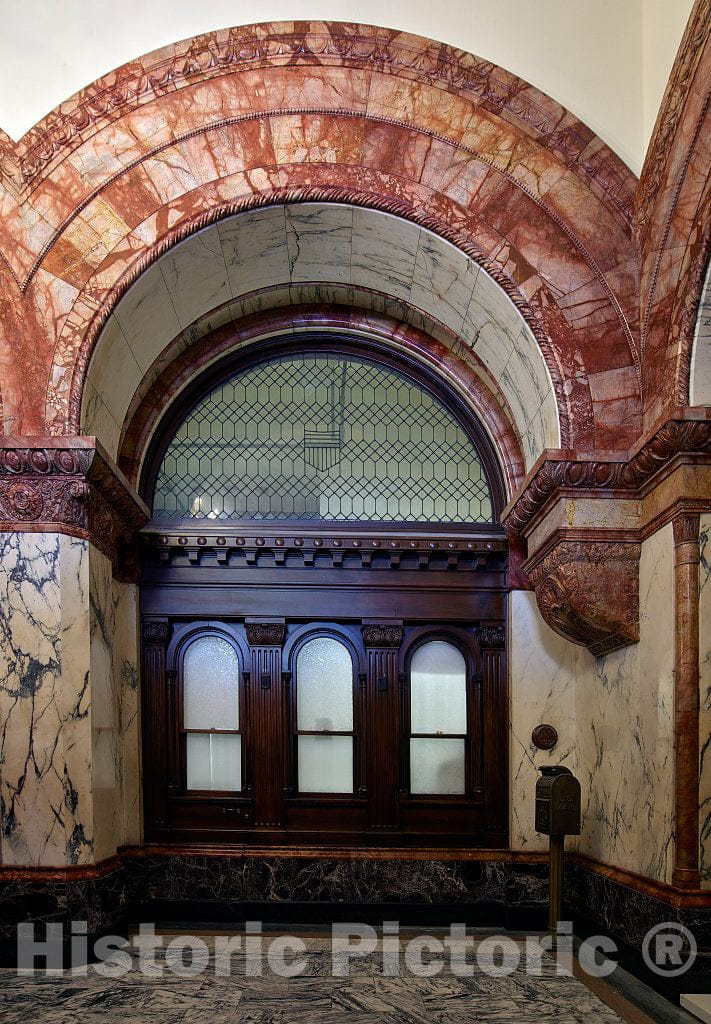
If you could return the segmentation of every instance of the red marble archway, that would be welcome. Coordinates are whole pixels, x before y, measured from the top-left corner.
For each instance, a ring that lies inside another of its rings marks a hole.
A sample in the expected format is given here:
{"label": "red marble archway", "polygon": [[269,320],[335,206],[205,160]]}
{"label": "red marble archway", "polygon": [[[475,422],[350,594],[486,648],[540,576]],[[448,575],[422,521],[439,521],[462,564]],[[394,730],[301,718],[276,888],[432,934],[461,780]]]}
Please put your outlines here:
{"label": "red marble archway", "polygon": [[706,0],[697,0],[676,58],[646,158],[635,203],[641,268],[641,341],[644,399],[644,427],[648,431],[675,408],[689,403],[690,368],[693,339],[706,271],[711,257],[711,18]]}
{"label": "red marble archway", "polygon": [[444,45],[389,30],[348,24],[288,23],[225,30],[168,47],[115,71],[63,104],[16,145],[0,139],[4,196],[0,243],[10,311],[0,324],[6,428],[16,433],[65,433],[77,429],[77,401],[92,344],[118,297],[147,265],[176,240],[229,212],[276,201],[327,199],[381,208],[408,217],[454,242],[480,262],[510,294],[538,338],[556,387],[566,445],[578,448],[627,448],[638,435],[641,422],[641,367],[638,346],[638,267],[633,228],[634,176],[592,132],[555,102],[500,68]]}

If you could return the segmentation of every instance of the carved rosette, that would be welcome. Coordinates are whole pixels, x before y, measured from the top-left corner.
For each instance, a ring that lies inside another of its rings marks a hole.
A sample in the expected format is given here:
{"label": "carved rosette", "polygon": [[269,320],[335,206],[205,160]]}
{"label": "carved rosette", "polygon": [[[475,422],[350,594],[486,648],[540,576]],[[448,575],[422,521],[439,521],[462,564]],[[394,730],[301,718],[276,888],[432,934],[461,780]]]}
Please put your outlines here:
{"label": "carved rosette", "polygon": [[541,558],[528,565],[528,573],[534,585],[538,607],[545,621],[564,638],[586,647],[595,655],[602,655],[639,640],[639,564],[641,544],[636,542],[563,540],[558,542]]}
{"label": "carved rosette", "polygon": [[389,624],[365,624],[361,628],[365,648],[384,648],[395,649],[399,648],[402,642],[403,632],[402,626]]}
{"label": "carved rosette", "polygon": [[282,646],[284,642],[286,634],[286,627],[285,623],[253,623],[245,623],[245,628],[247,641],[250,646],[260,647],[267,646]]}
{"label": "carved rosette", "polygon": [[91,439],[66,438],[59,444],[47,437],[45,446],[10,446],[8,437],[0,451],[0,529],[15,532],[54,531],[87,538],[116,563],[120,548],[129,542],[147,519],[149,511]]}
{"label": "carved rosette", "polygon": [[144,643],[150,645],[166,646],[170,637],[170,623],[164,620],[158,620],[144,619],[142,625],[142,634]]}
{"label": "carved rosette", "polygon": [[503,625],[483,625],[478,628],[477,635],[479,645],[481,649],[503,649],[505,641],[505,630]]}

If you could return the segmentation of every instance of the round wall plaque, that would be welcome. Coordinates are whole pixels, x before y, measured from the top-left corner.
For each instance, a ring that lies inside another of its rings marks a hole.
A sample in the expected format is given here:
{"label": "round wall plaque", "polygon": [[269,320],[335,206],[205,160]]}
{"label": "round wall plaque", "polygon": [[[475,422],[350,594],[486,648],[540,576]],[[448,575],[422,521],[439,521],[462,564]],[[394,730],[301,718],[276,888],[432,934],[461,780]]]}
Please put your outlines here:
{"label": "round wall plaque", "polygon": [[532,731],[532,742],[539,750],[551,750],[556,744],[558,740],[558,734],[556,729],[552,726],[548,724],[540,724]]}

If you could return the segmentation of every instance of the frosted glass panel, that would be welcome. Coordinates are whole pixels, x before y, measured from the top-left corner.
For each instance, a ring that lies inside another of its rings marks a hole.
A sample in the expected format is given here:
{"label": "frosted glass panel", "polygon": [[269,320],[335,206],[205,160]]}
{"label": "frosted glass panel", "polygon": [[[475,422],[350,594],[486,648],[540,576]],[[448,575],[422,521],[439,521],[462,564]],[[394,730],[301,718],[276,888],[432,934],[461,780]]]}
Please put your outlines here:
{"label": "frosted glass panel", "polygon": [[465,794],[465,741],[461,739],[412,738],[410,750],[410,791],[414,794]]}
{"label": "frosted glass panel", "polygon": [[303,793],[316,792],[353,793],[353,737],[333,736],[299,736],[298,741],[298,766],[299,792]]}
{"label": "frosted glass panel", "polygon": [[440,641],[432,641],[419,648],[412,659],[411,668],[411,733],[423,733],[466,734],[466,666],[462,654],[451,644]]}
{"label": "frosted glass panel", "polygon": [[312,731],[322,730],[347,732],[353,729],[353,670],[351,656],[343,644],[331,638],[321,637],[308,642],[300,651],[297,661],[297,726],[299,730]]}
{"label": "frosted glass panel", "polygon": [[241,790],[241,737],[232,735],[211,735],[189,734],[187,738],[187,788],[191,790],[224,790],[237,791]]}
{"label": "frosted glass panel", "polygon": [[239,726],[239,704],[238,697],[239,675],[239,661],[234,648],[225,640],[216,636],[205,636],[197,639],[189,646],[184,658],[184,728],[189,729],[208,729],[237,730]]}

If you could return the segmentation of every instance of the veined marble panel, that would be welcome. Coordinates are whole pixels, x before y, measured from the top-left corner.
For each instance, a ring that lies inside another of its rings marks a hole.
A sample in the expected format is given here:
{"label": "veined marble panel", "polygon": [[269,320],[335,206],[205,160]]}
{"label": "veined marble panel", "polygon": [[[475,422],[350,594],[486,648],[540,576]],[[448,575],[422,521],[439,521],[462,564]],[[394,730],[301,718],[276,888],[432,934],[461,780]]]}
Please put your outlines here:
{"label": "veined marble panel", "polygon": [[57,534],[0,534],[0,838],[3,864],[52,866],[91,863],[113,855],[118,845],[140,839],[139,730],[138,713],[136,587],[113,582],[110,561],[86,541]]}
{"label": "veined marble panel", "polygon": [[350,283],[351,273],[352,207],[338,205],[297,204],[286,207],[286,229],[291,282],[321,280]]}
{"label": "veined marble panel", "polygon": [[671,523],[643,543],[640,564],[640,642],[595,659],[585,648],[576,647],[576,727],[579,775],[583,794],[582,832],[579,851],[615,866],[666,882],[671,881],[674,836],[673,791],[673,680],[674,630],[673,541]]}
{"label": "veined marble panel", "polygon": [[2,832],[2,861],[6,864],[49,865],[92,862],[93,838],[91,811],[91,744],[89,732],[90,701],[88,623],[88,554],[86,542],[54,534],[0,534],[0,816]]}
{"label": "veined marble panel", "polygon": [[133,585],[120,583],[112,579],[111,565],[107,558],[92,546],[90,552],[91,689],[92,693],[91,745],[92,784],[94,804],[94,847],[97,862],[111,856],[121,844],[140,841],[140,723],[138,707],[137,634],[137,587]]}
{"label": "veined marble panel", "polygon": [[[512,591],[509,601],[510,720],[510,841],[513,850],[540,851],[548,849],[548,839],[534,831],[535,787],[541,765],[562,764],[577,774],[575,739],[575,646],[551,630],[539,614],[534,593],[525,591]],[[531,735],[534,727],[544,723],[554,726],[558,733],[558,744],[550,751],[541,751],[532,744]],[[575,844],[572,838],[567,841],[569,849]]]}
{"label": "veined marble panel", "polygon": [[699,582],[700,592],[699,615],[700,668],[700,778],[699,795],[700,869],[703,888],[711,888],[711,515],[701,516],[700,531],[700,573]]}
{"label": "veined marble panel", "polygon": [[113,580],[112,595],[114,619],[113,665],[114,683],[119,696],[121,753],[120,772],[123,821],[121,841],[126,844],[139,844],[142,840],[141,770],[141,734],[138,662],[138,589],[135,584],[123,583]]}
{"label": "veined marble panel", "polygon": [[117,305],[114,314],[123,334],[127,346],[143,374],[169,341],[180,333],[181,328],[170,293],[162,273],[160,260],[148,269],[132,286]]}
{"label": "veined marble panel", "polygon": [[115,616],[113,601],[111,564],[103,554],[90,547],[90,628],[92,713],[91,718],[91,749],[92,785],[95,808],[95,854],[97,860],[102,860],[114,853],[123,831],[121,800],[121,779],[120,692],[113,671],[114,655]]}
{"label": "veined marble panel", "polygon": [[353,288],[369,289],[360,293],[359,302],[367,298],[368,307],[448,338],[450,330],[475,352],[510,404],[530,467],[544,447],[558,447],[560,438],[556,403],[547,367],[532,333],[507,295],[470,257],[435,234],[386,213],[339,204],[311,203],[275,206],[244,212],[197,233],[167,252],[127,291],[103,330],[92,357],[83,399],[82,430],[97,435],[113,457],[117,453],[119,438],[131,401],[144,375],[170,342],[181,335],[187,348],[197,338],[197,322],[222,305],[216,322],[223,322],[222,310],[248,307],[250,311],[269,308],[280,294],[272,290],[243,300],[254,291],[282,286],[314,288],[314,301],[348,301]]}
{"label": "veined marble panel", "polygon": [[708,269],[701,302],[699,308],[691,363],[690,386],[690,405],[711,405],[711,263]]}
{"label": "veined marble panel", "polygon": [[176,315],[182,328],[187,327],[205,311],[205,304],[210,303],[209,308],[214,308],[229,300],[232,296],[225,258],[217,225],[214,225],[191,236],[182,244],[170,250],[161,261],[161,271],[172,300]]}

